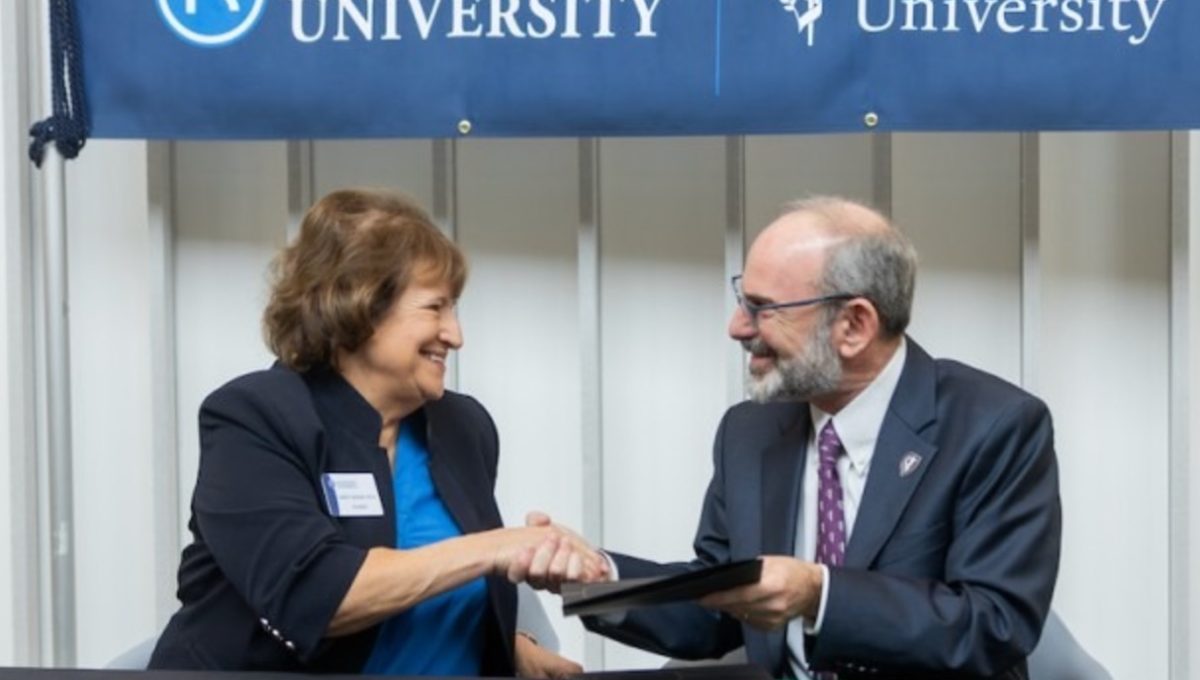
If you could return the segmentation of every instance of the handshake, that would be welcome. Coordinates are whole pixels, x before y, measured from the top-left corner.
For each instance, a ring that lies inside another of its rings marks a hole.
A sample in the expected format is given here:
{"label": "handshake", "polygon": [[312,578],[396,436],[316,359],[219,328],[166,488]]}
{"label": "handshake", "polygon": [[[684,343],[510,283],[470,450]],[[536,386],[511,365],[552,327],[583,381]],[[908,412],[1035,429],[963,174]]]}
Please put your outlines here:
{"label": "handshake", "polygon": [[[782,629],[794,618],[802,617],[809,621],[816,621],[825,575],[823,568],[814,563],[784,555],[763,555],[754,560],[744,560],[693,572],[696,581],[705,583],[696,603],[706,608],[720,611],[752,627],[767,631]],[[609,558],[570,529],[554,523],[548,515],[537,511],[528,513],[525,527],[495,529],[480,535],[487,540],[492,551],[491,573],[506,576],[513,583],[527,582],[532,588],[559,593],[563,584],[608,582],[616,579]]]}
{"label": "handshake", "polygon": [[591,583],[612,580],[608,558],[572,530],[552,522],[550,516],[533,510],[526,517],[526,527],[498,529],[490,532],[494,547],[493,573],[505,575],[512,583],[526,582],[534,588],[558,593],[562,583],[575,582]]}

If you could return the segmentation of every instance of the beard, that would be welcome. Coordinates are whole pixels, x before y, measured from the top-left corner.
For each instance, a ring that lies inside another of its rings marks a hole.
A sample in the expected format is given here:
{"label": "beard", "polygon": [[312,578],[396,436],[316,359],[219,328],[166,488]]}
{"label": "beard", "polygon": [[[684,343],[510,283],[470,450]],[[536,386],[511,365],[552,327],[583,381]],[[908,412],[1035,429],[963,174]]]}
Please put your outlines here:
{"label": "beard", "polygon": [[772,368],[761,376],[747,372],[747,391],[753,401],[761,403],[776,401],[809,401],[814,398],[832,393],[838,389],[842,379],[842,368],[839,356],[832,346],[830,325],[819,322],[809,335],[803,349],[794,356],[782,357],[759,337],[741,343],[747,352],[755,356],[772,356],[776,359]]}

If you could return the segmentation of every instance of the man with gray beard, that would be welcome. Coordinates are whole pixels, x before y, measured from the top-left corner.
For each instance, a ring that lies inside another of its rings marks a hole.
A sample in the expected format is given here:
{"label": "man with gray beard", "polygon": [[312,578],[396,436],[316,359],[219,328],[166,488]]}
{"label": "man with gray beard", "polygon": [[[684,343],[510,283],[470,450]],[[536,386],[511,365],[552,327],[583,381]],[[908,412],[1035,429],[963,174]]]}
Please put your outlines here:
{"label": "man with gray beard", "polygon": [[759,583],[711,595],[699,602],[633,610],[617,617],[584,617],[589,629],[638,647],[679,658],[713,658],[744,645],[749,659],[781,678],[1027,678],[1026,659],[1040,637],[1057,577],[1061,528],[1057,469],[1049,411],[1039,399],[1000,379],[954,361],[933,359],[906,334],[912,304],[917,254],[904,236],[879,213],[846,199],[822,197],[795,202],[756,239],[733,286],[739,303],[728,331],[749,352],[748,391],[753,399],[728,410],[715,437],[713,477],[702,508],[693,562],[665,565],[612,553],[620,578],[661,576],[761,556],[764,568]]}
{"label": "man with gray beard", "polygon": [[[747,391],[752,400],[761,403],[773,401],[805,401],[812,395],[823,394],[835,390],[841,378],[841,365],[830,341],[831,337],[829,326],[825,324],[815,324],[805,347],[795,356],[777,359],[773,369],[762,375],[749,374],[747,381]],[[769,347],[760,337],[742,341],[743,348],[753,357],[770,357],[775,356]]]}

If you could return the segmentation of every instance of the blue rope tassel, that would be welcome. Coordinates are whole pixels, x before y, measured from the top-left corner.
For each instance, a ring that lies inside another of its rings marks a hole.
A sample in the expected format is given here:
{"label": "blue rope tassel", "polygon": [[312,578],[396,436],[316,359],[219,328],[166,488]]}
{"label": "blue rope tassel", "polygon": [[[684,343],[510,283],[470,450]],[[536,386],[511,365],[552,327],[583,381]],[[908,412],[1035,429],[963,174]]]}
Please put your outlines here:
{"label": "blue rope tassel", "polygon": [[29,157],[39,168],[44,159],[47,144],[52,141],[62,157],[69,159],[76,157],[85,144],[90,131],[85,103],[84,88],[80,63],[80,45],[76,22],[74,0],[50,0],[51,35],[50,39],[51,61],[52,116],[33,125],[30,130],[32,140],[29,147]]}

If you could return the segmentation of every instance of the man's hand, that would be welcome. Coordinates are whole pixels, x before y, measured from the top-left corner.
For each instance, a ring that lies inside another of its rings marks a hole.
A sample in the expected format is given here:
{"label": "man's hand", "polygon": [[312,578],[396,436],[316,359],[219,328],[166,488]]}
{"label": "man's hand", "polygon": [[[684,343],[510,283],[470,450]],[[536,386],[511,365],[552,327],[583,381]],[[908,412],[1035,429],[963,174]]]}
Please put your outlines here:
{"label": "man's hand", "polygon": [[526,635],[518,633],[515,639],[514,649],[516,670],[518,676],[524,678],[552,679],[558,680],[581,674],[583,670],[580,665],[547,649],[543,648]]}
{"label": "man's hand", "polygon": [[540,527],[553,529],[557,540],[541,544],[535,550],[527,551],[509,568],[508,577],[512,582],[525,581],[535,588],[557,593],[564,582],[593,582],[609,580],[607,559],[576,533],[565,527],[553,523],[546,513],[534,511],[526,515],[526,526],[531,528]]}
{"label": "man's hand", "polygon": [[758,583],[712,594],[698,601],[701,605],[723,611],[759,629],[772,630],[784,627],[794,618],[803,617],[810,621],[815,621],[819,606],[823,580],[823,572],[819,565],[789,557],[779,556],[764,556],[762,574]]}

